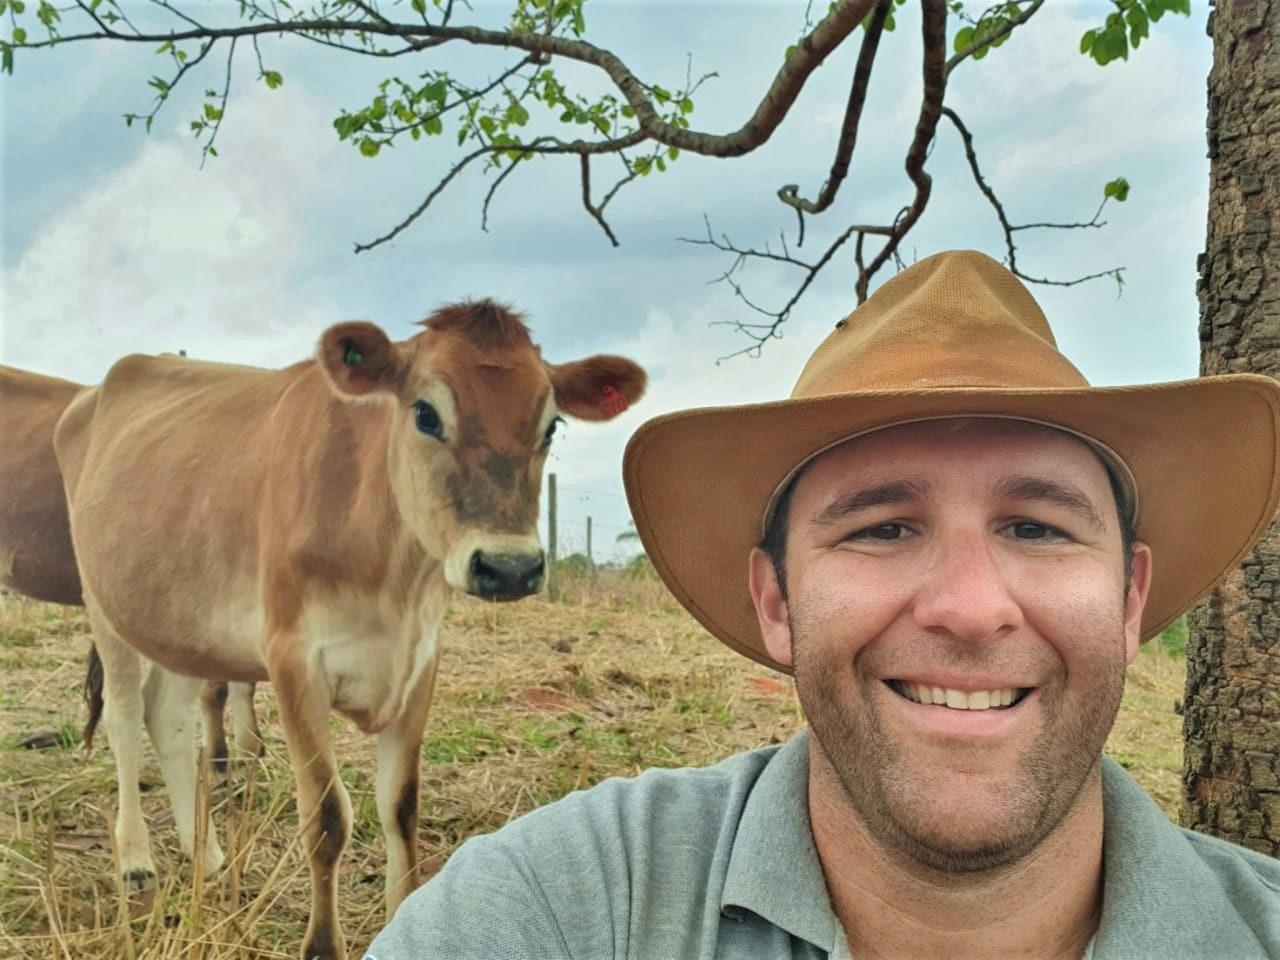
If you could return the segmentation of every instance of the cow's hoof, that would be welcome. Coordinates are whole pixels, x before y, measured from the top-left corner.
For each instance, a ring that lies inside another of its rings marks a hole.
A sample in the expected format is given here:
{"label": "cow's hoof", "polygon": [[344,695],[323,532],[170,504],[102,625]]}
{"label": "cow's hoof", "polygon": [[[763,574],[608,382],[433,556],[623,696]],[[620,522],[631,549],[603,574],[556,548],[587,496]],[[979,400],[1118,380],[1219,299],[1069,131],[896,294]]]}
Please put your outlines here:
{"label": "cow's hoof", "polygon": [[141,868],[124,871],[123,877],[126,896],[133,897],[138,896],[155,890],[157,886],[157,875],[153,870]]}

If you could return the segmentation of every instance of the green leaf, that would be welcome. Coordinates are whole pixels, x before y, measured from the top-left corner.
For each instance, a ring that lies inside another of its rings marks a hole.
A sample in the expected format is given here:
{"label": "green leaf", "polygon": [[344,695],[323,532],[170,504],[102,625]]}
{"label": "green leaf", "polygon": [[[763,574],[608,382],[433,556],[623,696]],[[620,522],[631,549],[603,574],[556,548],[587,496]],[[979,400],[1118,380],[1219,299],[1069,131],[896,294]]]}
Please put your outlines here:
{"label": "green leaf", "polygon": [[277,71],[269,70],[263,73],[263,79],[267,87],[271,90],[278,89],[283,83],[283,75]]}
{"label": "green leaf", "polygon": [[370,138],[366,137],[360,142],[359,149],[360,153],[366,157],[376,157],[380,150],[380,145],[375,141]]}
{"label": "green leaf", "polygon": [[1104,197],[1108,199],[1114,199],[1118,202],[1126,202],[1130,189],[1130,184],[1125,178],[1121,177],[1113,180],[1107,183],[1104,188]]}
{"label": "green leaf", "polygon": [[426,11],[426,5],[425,0],[412,0],[412,8],[421,15],[425,15]]}
{"label": "green leaf", "polygon": [[21,0],[11,0],[11,6],[14,13],[21,14],[25,12],[25,3]]}
{"label": "green leaf", "polygon": [[4,43],[0,45],[0,71],[13,75],[13,50],[10,44]]}
{"label": "green leaf", "polygon": [[973,27],[965,27],[957,31],[953,43],[953,52],[958,53],[967,48],[972,42],[974,37],[975,31]]}
{"label": "green leaf", "polygon": [[27,35],[26,30],[20,27],[14,27],[12,33],[13,42],[20,45],[25,43]]}
{"label": "green leaf", "polygon": [[659,172],[666,172],[666,162],[662,156],[658,156],[655,161],[657,168]]}
{"label": "green leaf", "polygon": [[667,156],[671,161],[675,161],[679,157],[680,152],[679,148],[672,146],[667,149]]}
{"label": "green leaf", "polygon": [[792,55],[797,49],[797,45],[793,44],[788,46],[784,52],[784,62],[789,59]]}
{"label": "green leaf", "polygon": [[426,134],[433,135],[438,135],[442,133],[444,128],[442,121],[438,115],[433,115],[425,119],[423,124],[423,128]]}
{"label": "green leaf", "polygon": [[485,134],[492,136],[496,129],[497,124],[493,117],[487,115],[483,115],[478,120],[478,124]]}
{"label": "green leaf", "polygon": [[686,97],[679,102],[679,107],[680,113],[686,115],[691,114],[694,110],[694,103],[690,98]]}
{"label": "green leaf", "polygon": [[1091,29],[1085,32],[1081,37],[1079,50],[1083,54],[1088,55],[1093,47],[1096,31]]}
{"label": "green leaf", "polygon": [[655,99],[660,103],[665,104],[671,100],[671,94],[662,87],[656,85],[652,87],[652,92]]}
{"label": "green leaf", "polygon": [[222,115],[222,110],[219,109],[212,104],[206,102],[204,105],[204,114],[206,119],[210,121],[216,121],[220,119]]}
{"label": "green leaf", "polygon": [[635,114],[634,109],[629,105],[623,105],[620,110],[621,115],[626,118],[634,118]]}

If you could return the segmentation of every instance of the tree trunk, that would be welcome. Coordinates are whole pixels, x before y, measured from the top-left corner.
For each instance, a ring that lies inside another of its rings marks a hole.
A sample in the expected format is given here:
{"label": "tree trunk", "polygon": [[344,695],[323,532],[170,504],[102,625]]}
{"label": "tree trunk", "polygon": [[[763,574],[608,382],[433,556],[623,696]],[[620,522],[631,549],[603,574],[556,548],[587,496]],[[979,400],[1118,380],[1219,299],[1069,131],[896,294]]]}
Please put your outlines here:
{"label": "tree trunk", "polygon": [[[1208,82],[1208,145],[1211,168],[1206,250],[1199,260],[1201,374],[1250,372],[1280,377],[1280,237],[1273,232],[1273,220],[1280,224],[1280,45],[1274,42],[1280,22],[1280,0],[1221,0],[1208,17],[1215,61]],[[1244,563],[1191,614],[1184,716],[1184,787],[1181,821],[1186,826],[1280,857],[1280,613],[1272,600],[1280,600],[1280,526],[1276,523]]]}

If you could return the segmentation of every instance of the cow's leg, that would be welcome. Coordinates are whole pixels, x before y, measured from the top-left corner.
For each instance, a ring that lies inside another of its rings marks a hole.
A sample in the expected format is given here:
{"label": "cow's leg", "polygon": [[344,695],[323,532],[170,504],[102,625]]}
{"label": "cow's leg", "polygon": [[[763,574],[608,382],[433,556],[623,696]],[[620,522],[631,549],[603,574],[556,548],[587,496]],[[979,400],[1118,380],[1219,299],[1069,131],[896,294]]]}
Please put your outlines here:
{"label": "cow's leg", "polygon": [[379,734],[377,744],[376,801],[387,849],[386,900],[386,918],[390,920],[401,901],[417,887],[417,838],[420,750],[423,732],[431,704],[438,660],[438,652],[426,666],[407,702],[405,712]]}
{"label": "cow's leg", "polygon": [[94,610],[90,608],[90,622],[95,644],[102,662],[103,678],[103,720],[116,767],[118,792],[115,836],[120,868],[127,893],[134,894],[154,888],[156,884],[156,868],[150,852],[148,834],[141,808],[139,786],[139,760],[143,705],[142,686],[143,658],[108,627]]}
{"label": "cow's leg", "polygon": [[309,924],[303,941],[302,960],[345,960],[346,948],[337,913],[337,877],[339,860],[350,832],[351,809],[348,795],[340,779],[328,727],[331,698],[327,680],[311,668],[298,651],[297,636],[270,638],[266,646],[269,676],[276,693],[280,718],[296,779],[299,821],[304,827],[304,845],[309,854],[312,900]]}
{"label": "cow's leg", "polygon": [[209,761],[213,770],[223,776],[228,770],[228,752],[224,714],[224,708],[228,698],[228,684],[223,681],[207,681],[204,686],[200,698],[205,744]]}
{"label": "cow's leg", "polygon": [[254,699],[255,684],[234,682],[228,684],[228,696],[234,736],[236,758],[249,763],[265,754],[265,746],[261,738],[254,709]]}
{"label": "cow's leg", "polygon": [[[169,794],[182,850],[195,864],[197,750],[195,736],[196,714],[193,708],[207,684],[204,680],[174,673],[154,663],[143,687],[145,723],[158,758]],[[221,869],[225,859],[209,816],[204,854],[204,875],[209,876]]]}

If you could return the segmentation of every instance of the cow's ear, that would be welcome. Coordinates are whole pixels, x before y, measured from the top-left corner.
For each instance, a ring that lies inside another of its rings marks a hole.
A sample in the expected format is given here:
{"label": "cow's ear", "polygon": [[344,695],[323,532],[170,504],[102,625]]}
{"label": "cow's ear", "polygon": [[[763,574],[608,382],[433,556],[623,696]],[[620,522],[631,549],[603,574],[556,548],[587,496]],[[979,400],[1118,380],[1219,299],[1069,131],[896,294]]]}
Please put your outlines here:
{"label": "cow's ear", "polygon": [[322,336],[317,351],[317,360],[330,381],[339,393],[356,397],[365,397],[380,391],[396,393],[402,384],[404,370],[399,352],[381,328],[369,322],[356,321],[338,324],[327,329]]}
{"label": "cow's ear", "polygon": [[581,360],[563,364],[546,364],[553,385],[557,406],[562,413],[584,420],[608,420],[623,412],[643,395],[647,380],[644,370],[629,359],[610,355],[597,355]]}

